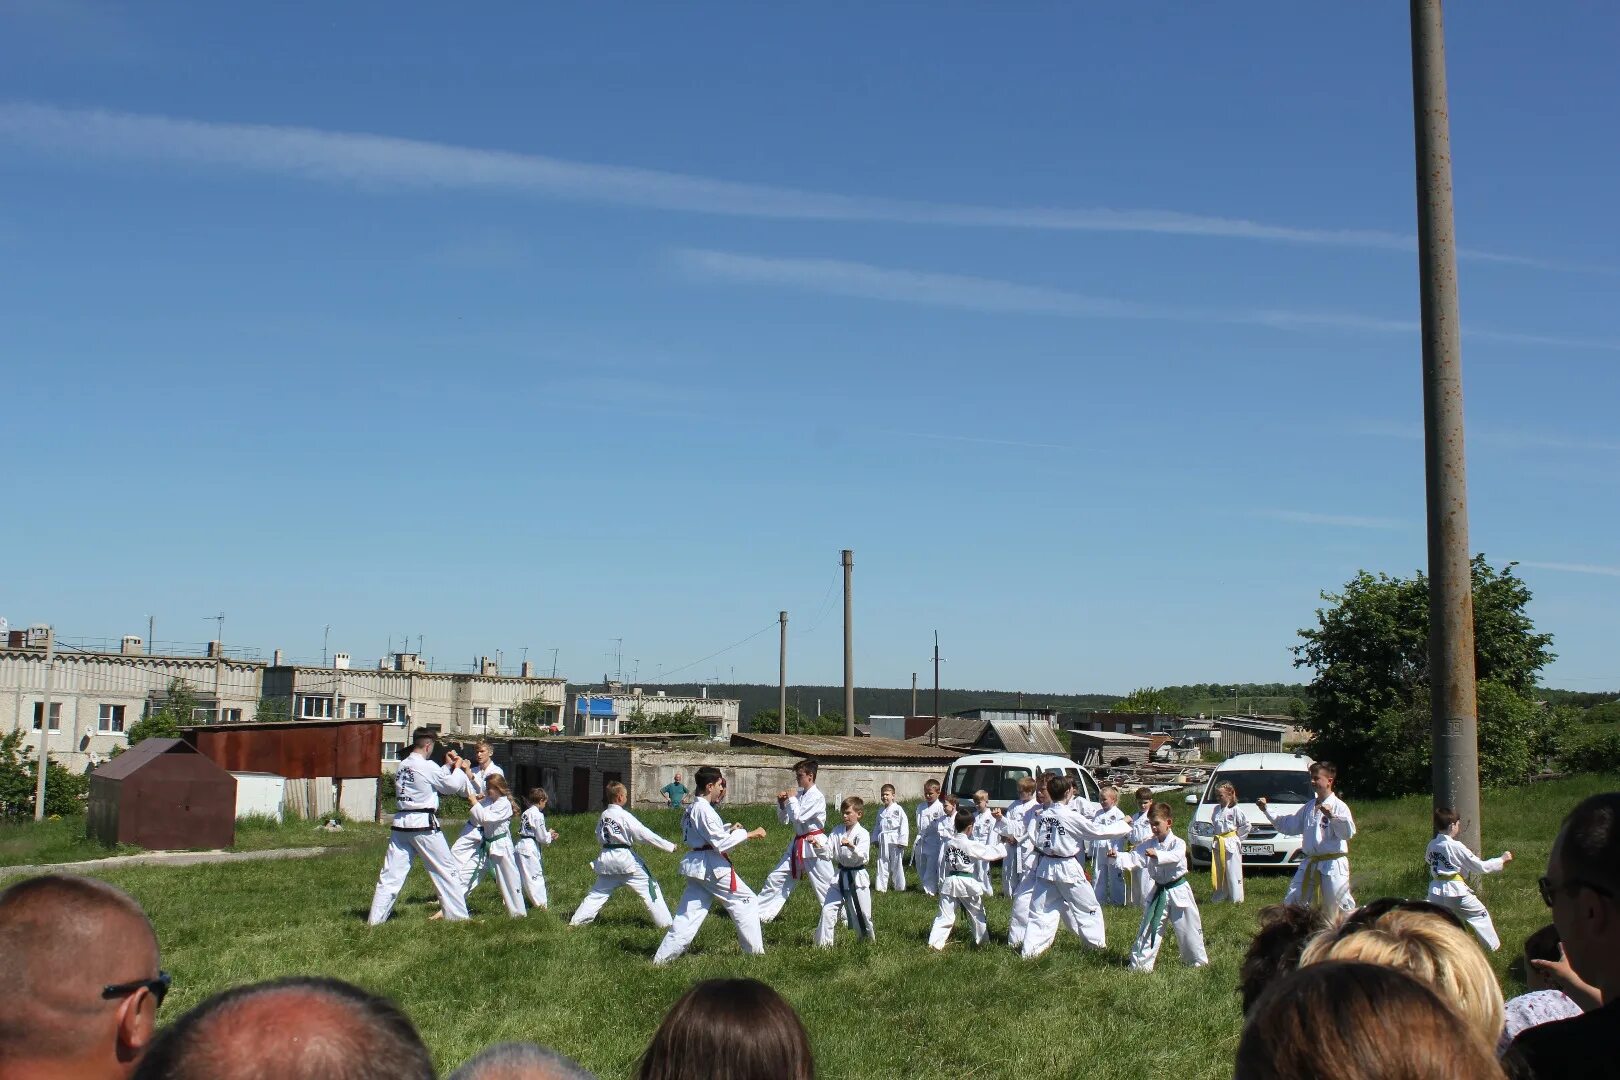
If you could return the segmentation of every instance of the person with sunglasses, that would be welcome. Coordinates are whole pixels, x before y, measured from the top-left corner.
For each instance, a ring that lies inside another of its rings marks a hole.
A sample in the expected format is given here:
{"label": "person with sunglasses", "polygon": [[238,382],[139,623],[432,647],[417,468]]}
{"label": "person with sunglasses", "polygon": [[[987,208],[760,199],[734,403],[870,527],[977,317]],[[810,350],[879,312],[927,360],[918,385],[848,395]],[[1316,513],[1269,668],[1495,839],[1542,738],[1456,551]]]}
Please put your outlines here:
{"label": "person with sunglasses", "polygon": [[156,1015],[171,981],[159,967],[159,948],[151,924],[137,902],[115,887],[89,878],[52,874],[21,881],[0,892],[0,976],[7,990],[7,1001],[0,1009],[0,1076],[86,1080],[127,1080],[156,1034]]}
{"label": "person with sunglasses", "polygon": [[1576,976],[1599,991],[1604,1004],[1579,1016],[1530,1028],[1515,1039],[1504,1061],[1517,1076],[1548,1080],[1565,1077],[1597,1078],[1620,1077],[1620,792],[1608,792],[1585,799],[1568,814],[1552,846],[1546,874],[1537,882],[1543,902],[1549,907],[1565,954]]}
{"label": "person with sunglasses", "polygon": [[671,925],[655,954],[653,964],[663,966],[680,956],[691,944],[712,907],[717,901],[732,917],[743,953],[760,956],[764,951],[756,893],[736,874],[727,852],[748,840],[765,838],[765,828],[746,831],[739,824],[725,824],[716,808],[726,796],[726,781],[718,768],[705,766],[698,769],[694,777],[696,793],[682,818],[682,838],[688,849],[680,864],[680,872],[688,880]]}

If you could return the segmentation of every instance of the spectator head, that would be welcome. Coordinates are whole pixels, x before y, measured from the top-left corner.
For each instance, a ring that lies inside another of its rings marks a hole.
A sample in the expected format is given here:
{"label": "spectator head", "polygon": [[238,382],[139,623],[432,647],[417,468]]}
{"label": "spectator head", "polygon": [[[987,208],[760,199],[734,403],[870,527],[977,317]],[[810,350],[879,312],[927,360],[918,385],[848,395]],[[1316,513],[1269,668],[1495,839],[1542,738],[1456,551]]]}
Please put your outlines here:
{"label": "spectator head", "polygon": [[1542,898],[1549,907],[1566,954],[1576,974],[1604,993],[1605,1000],[1620,996],[1620,819],[1620,792],[1611,792],[1589,797],[1572,810],[1563,823],[1549,859],[1546,875],[1539,882]]}
{"label": "spectator head", "polygon": [[436,1074],[430,1055],[408,1018],[390,1002],[344,982],[327,978],[295,977],[229,989],[204,1001],[163,1031],[139,1065],[135,1080],[257,1080],[262,1077],[298,1076],[310,1080],[433,1080]]}
{"label": "spectator head", "polygon": [[1328,915],[1322,908],[1302,905],[1277,904],[1266,907],[1259,912],[1260,928],[1252,940],[1239,972],[1239,987],[1244,1015],[1248,1016],[1265,989],[1297,968],[1302,954],[1310,939],[1331,925]]}
{"label": "spectator head", "polygon": [[1346,962],[1329,962],[1301,968],[1276,982],[1262,994],[1245,1025],[1236,1056],[1234,1080],[1504,1080],[1489,1043],[1481,1045],[1433,990],[1412,976],[1386,965]]}
{"label": "spectator head", "polygon": [[595,1076],[570,1059],[551,1050],[529,1043],[510,1042],[495,1045],[480,1052],[450,1075],[449,1080],[595,1080]]}
{"label": "spectator head", "polygon": [[1407,972],[1438,994],[1476,1036],[1482,1047],[1493,1048],[1503,1028],[1503,996],[1488,958],[1470,934],[1455,921],[1426,910],[1413,910],[1408,908],[1392,908],[1366,921],[1353,914],[1336,928],[1309,942],[1301,958],[1301,968],[1332,960],[1378,964]]}
{"label": "spectator head", "polygon": [[673,777],[674,782],[679,783],[682,781],[683,775],[678,769],[674,774]]}
{"label": "spectator head", "polygon": [[155,1034],[157,1010],[168,987],[167,976],[159,971],[159,949],[151,924],[138,904],[124,892],[92,878],[53,874],[23,880],[0,892],[0,978],[6,997],[0,1012],[0,1076],[53,1075],[93,1078],[128,1077]]}
{"label": "spectator head", "polygon": [[699,982],[669,1009],[641,1061],[637,1080],[813,1080],[815,1071],[808,1035],[793,1007],[767,985],[752,979],[721,979]]}
{"label": "spectator head", "polygon": [[1554,979],[1531,961],[1536,960],[1556,962],[1561,959],[1560,941],[1556,926],[1549,924],[1528,935],[1523,945],[1522,958],[1524,979],[1528,992],[1561,989]]}

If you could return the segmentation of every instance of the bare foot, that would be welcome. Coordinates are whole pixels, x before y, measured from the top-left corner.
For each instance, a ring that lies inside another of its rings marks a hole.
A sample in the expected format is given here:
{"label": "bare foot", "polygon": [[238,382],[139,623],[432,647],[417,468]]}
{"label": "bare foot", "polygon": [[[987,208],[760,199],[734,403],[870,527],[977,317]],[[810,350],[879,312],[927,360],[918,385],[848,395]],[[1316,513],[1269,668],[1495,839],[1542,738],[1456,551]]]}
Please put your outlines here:
{"label": "bare foot", "polygon": [[442,920],[444,917],[444,911],[441,909],[432,913],[429,917],[430,920]]}

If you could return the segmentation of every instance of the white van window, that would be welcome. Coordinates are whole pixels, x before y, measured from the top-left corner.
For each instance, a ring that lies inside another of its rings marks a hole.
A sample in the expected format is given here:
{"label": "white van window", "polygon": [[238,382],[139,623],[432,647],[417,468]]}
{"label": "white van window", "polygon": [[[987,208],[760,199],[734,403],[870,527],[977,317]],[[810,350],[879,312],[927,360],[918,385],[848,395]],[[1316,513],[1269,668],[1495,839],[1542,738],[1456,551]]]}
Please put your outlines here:
{"label": "white van window", "polygon": [[1258,797],[1266,797],[1269,802],[1288,803],[1305,803],[1314,800],[1315,794],[1310,785],[1308,772],[1289,770],[1234,770],[1219,772],[1212,777],[1202,801],[1206,803],[1219,802],[1214,790],[1220,783],[1229,782],[1234,786],[1239,802],[1253,804]]}
{"label": "white van window", "polygon": [[1018,797],[1017,785],[1019,780],[1032,775],[1028,768],[1019,766],[973,765],[958,767],[952,775],[950,793],[957,796],[964,804],[971,805],[975,790],[987,790],[991,799],[1016,801]]}

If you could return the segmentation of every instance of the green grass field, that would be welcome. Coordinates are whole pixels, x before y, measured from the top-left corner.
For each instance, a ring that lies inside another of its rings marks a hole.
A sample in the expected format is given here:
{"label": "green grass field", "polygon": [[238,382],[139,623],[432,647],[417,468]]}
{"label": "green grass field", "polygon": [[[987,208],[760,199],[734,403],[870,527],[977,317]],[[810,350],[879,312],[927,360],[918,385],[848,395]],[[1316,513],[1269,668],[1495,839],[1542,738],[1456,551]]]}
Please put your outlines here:
{"label": "green grass field", "polygon": [[[990,902],[992,944],[977,951],[959,934],[944,956],[925,948],[934,904],[917,891],[875,897],[879,942],[871,947],[843,938],[832,951],[812,950],[813,895],[807,886],[794,895],[781,918],[765,928],[766,956],[742,957],[730,921],[717,913],[705,925],[691,953],[663,970],[648,963],[660,937],[634,896],[621,891],[593,927],[570,931],[565,920],[590,885],[594,817],[553,815],[562,837],[546,854],[553,911],[509,920],[491,882],[473,894],[473,922],[453,926],[426,920],[435,903],[425,872],[415,869],[389,924],[373,930],[364,924],[386,831],[371,825],[324,835],[302,825],[245,829],[244,845],[359,844],[308,860],[174,868],[133,866],[101,874],[138,897],[154,921],[175,987],[163,1014],[169,1019],[221,987],[293,973],[329,974],[389,994],[407,1010],[446,1071],[492,1042],[520,1038],[554,1046],[606,1077],[627,1076],[667,1007],[697,979],[747,975],[767,981],[790,999],[806,1021],[825,1077],[1082,1075],[1095,1071],[1151,1072],[1183,1079],[1227,1077],[1241,1026],[1235,977],[1260,907],[1283,897],[1285,876],[1251,874],[1246,905],[1202,908],[1212,967],[1196,971],[1181,967],[1172,937],[1150,976],[1126,972],[1123,961],[1137,922],[1134,912],[1107,908],[1109,949],[1091,953],[1067,935],[1041,960],[1026,964],[1004,946],[1008,901]],[[1547,919],[1535,887],[1561,816],[1583,796],[1615,787],[1614,777],[1584,776],[1486,795],[1486,854],[1512,848],[1518,860],[1480,889],[1506,944],[1494,961],[1509,994],[1522,988],[1510,965],[1523,938]],[[1422,897],[1427,884],[1421,855],[1430,834],[1427,798],[1351,804],[1361,829],[1351,851],[1355,893],[1361,902],[1387,895]],[[102,855],[100,848],[70,842],[78,821],[0,829],[0,863]],[[734,861],[756,889],[787,840],[768,807],[727,814],[772,829],[769,839],[744,844]],[[675,855],[647,851],[645,857],[665,889],[680,895]],[[675,811],[653,811],[641,818],[668,837],[679,833]],[[1208,893],[1207,874],[1195,884],[1201,899]]]}

